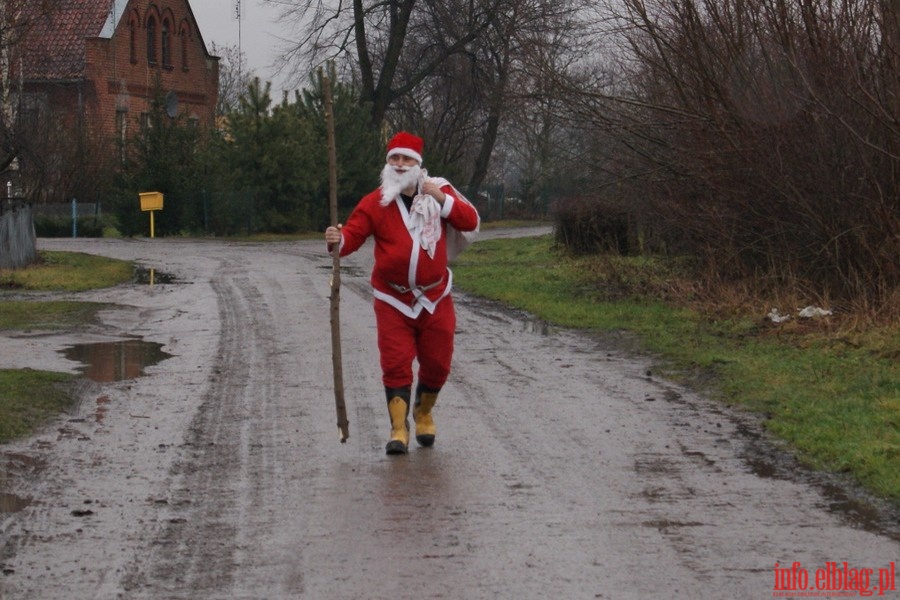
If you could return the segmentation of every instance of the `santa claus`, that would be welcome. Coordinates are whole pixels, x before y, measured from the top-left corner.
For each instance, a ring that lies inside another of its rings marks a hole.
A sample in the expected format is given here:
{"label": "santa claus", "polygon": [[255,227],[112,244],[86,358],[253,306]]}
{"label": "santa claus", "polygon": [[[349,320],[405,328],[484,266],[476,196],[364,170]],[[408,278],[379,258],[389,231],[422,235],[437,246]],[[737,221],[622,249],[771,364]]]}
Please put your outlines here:
{"label": "santa claus", "polygon": [[[338,243],[341,257],[355,252],[371,235],[374,239],[374,267],[371,275],[381,368],[391,426],[390,438],[386,447],[387,454],[407,454],[409,442],[408,418],[411,400],[416,439],[420,446],[429,447],[434,444],[436,432],[432,411],[450,372],[456,317],[451,295],[452,275],[447,262],[465,247],[479,227],[479,217],[475,207],[445,179],[429,177],[422,165],[423,139],[406,132],[399,132],[390,140],[387,147],[386,164],[381,173],[381,186],[361,199],[345,223],[327,229],[324,236],[331,252]],[[417,386],[412,396],[413,360],[418,360]]]}

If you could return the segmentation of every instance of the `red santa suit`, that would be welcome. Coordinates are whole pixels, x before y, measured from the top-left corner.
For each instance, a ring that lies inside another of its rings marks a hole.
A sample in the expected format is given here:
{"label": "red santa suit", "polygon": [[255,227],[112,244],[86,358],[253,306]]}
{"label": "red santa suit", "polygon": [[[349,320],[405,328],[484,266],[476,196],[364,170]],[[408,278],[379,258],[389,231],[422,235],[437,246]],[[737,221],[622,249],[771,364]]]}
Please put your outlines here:
{"label": "red santa suit", "polygon": [[445,180],[434,180],[446,196],[442,206],[429,196],[417,196],[409,209],[399,195],[395,198],[382,198],[381,187],[366,195],[355,208],[341,229],[340,255],[345,256],[359,249],[369,236],[374,237],[374,267],[371,275],[384,386],[388,388],[409,387],[412,382],[412,362],[415,357],[419,361],[418,383],[440,390],[449,375],[455,326],[455,313],[451,296],[452,274],[447,263],[459,250],[462,232],[475,232],[480,224],[476,208]]}

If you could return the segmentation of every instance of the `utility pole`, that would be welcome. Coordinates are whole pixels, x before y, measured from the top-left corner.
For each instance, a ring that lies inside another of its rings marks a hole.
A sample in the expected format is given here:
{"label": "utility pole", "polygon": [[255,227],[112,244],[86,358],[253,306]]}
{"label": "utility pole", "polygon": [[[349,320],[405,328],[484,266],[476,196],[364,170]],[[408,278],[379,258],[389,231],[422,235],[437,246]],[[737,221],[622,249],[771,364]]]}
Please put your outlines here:
{"label": "utility pole", "polygon": [[242,41],[241,10],[241,0],[235,0],[235,16],[238,22],[238,81],[241,81],[243,56],[242,51]]}

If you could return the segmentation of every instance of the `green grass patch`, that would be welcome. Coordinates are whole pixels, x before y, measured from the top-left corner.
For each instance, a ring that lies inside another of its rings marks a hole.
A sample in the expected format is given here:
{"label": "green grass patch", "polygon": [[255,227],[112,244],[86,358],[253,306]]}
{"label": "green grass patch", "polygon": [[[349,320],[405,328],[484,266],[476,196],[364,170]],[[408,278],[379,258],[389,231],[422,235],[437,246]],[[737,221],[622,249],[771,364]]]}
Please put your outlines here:
{"label": "green grass patch", "polygon": [[41,371],[21,370],[0,370],[0,443],[31,433],[48,419],[69,408],[72,404],[72,399],[64,385],[74,379],[71,375]]}
{"label": "green grass patch", "polygon": [[480,227],[481,231],[497,229],[520,228],[535,227],[549,226],[553,225],[552,221],[529,219],[504,219],[506,220],[485,221],[481,222]]}
{"label": "green grass patch", "polygon": [[135,268],[131,262],[90,255],[82,253],[47,251],[41,251],[37,262],[27,268],[14,270],[0,270],[0,289],[30,290],[37,291],[82,291],[112,286],[132,280]]}
{"label": "green grass patch", "polygon": [[555,252],[551,236],[534,238],[488,240],[474,244],[454,264],[454,281],[461,289],[520,308],[554,324],[601,331],[628,330],[638,335],[643,348],[659,357],[669,377],[706,382],[703,391],[719,399],[765,415],[767,426],[774,434],[788,441],[808,465],[825,470],[849,473],[872,492],[900,502],[900,334],[900,328],[893,326],[860,334],[842,334],[823,329],[775,336],[760,316],[726,316],[675,303],[666,292],[685,274],[681,265],[643,258],[571,257]]}
{"label": "green grass patch", "polygon": [[1,301],[0,306],[0,330],[65,330],[95,321],[98,311],[108,306],[102,303],[61,301]]}
{"label": "green grass patch", "polygon": [[[39,252],[39,262],[24,269],[16,270],[0,270],[0,288],[22,291],[81,291],[112,286],[132,280],[134,276],[134,266],[129,262],[79,253],[57,252]],[[27,435],[50,418],[70,407],[73,401],[65,384],[73,379],[73,375],[43,371],[0,369],[0,443],[16,437]],[[109,305],[91,302],[10,300],[0,298],[0,330],[15,330],[19,331],[40,330],[54,331],[71,329],[96,320],[97,312]]]}

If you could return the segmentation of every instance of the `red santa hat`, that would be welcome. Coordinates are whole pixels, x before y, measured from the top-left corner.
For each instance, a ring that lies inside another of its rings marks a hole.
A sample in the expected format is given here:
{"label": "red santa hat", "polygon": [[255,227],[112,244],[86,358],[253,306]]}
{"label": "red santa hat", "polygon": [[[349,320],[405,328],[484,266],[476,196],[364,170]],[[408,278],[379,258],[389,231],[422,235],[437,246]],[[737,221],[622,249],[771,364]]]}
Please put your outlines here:
{"label": "red santa hat", "polygon": [[416,159],[420,164],[423,162],[422,155],[424,144],[423,139],[407,132],[401,131],[394,135],[388,143],[387,148],[387,158],[396,155],[401,155],[410,157]]}

